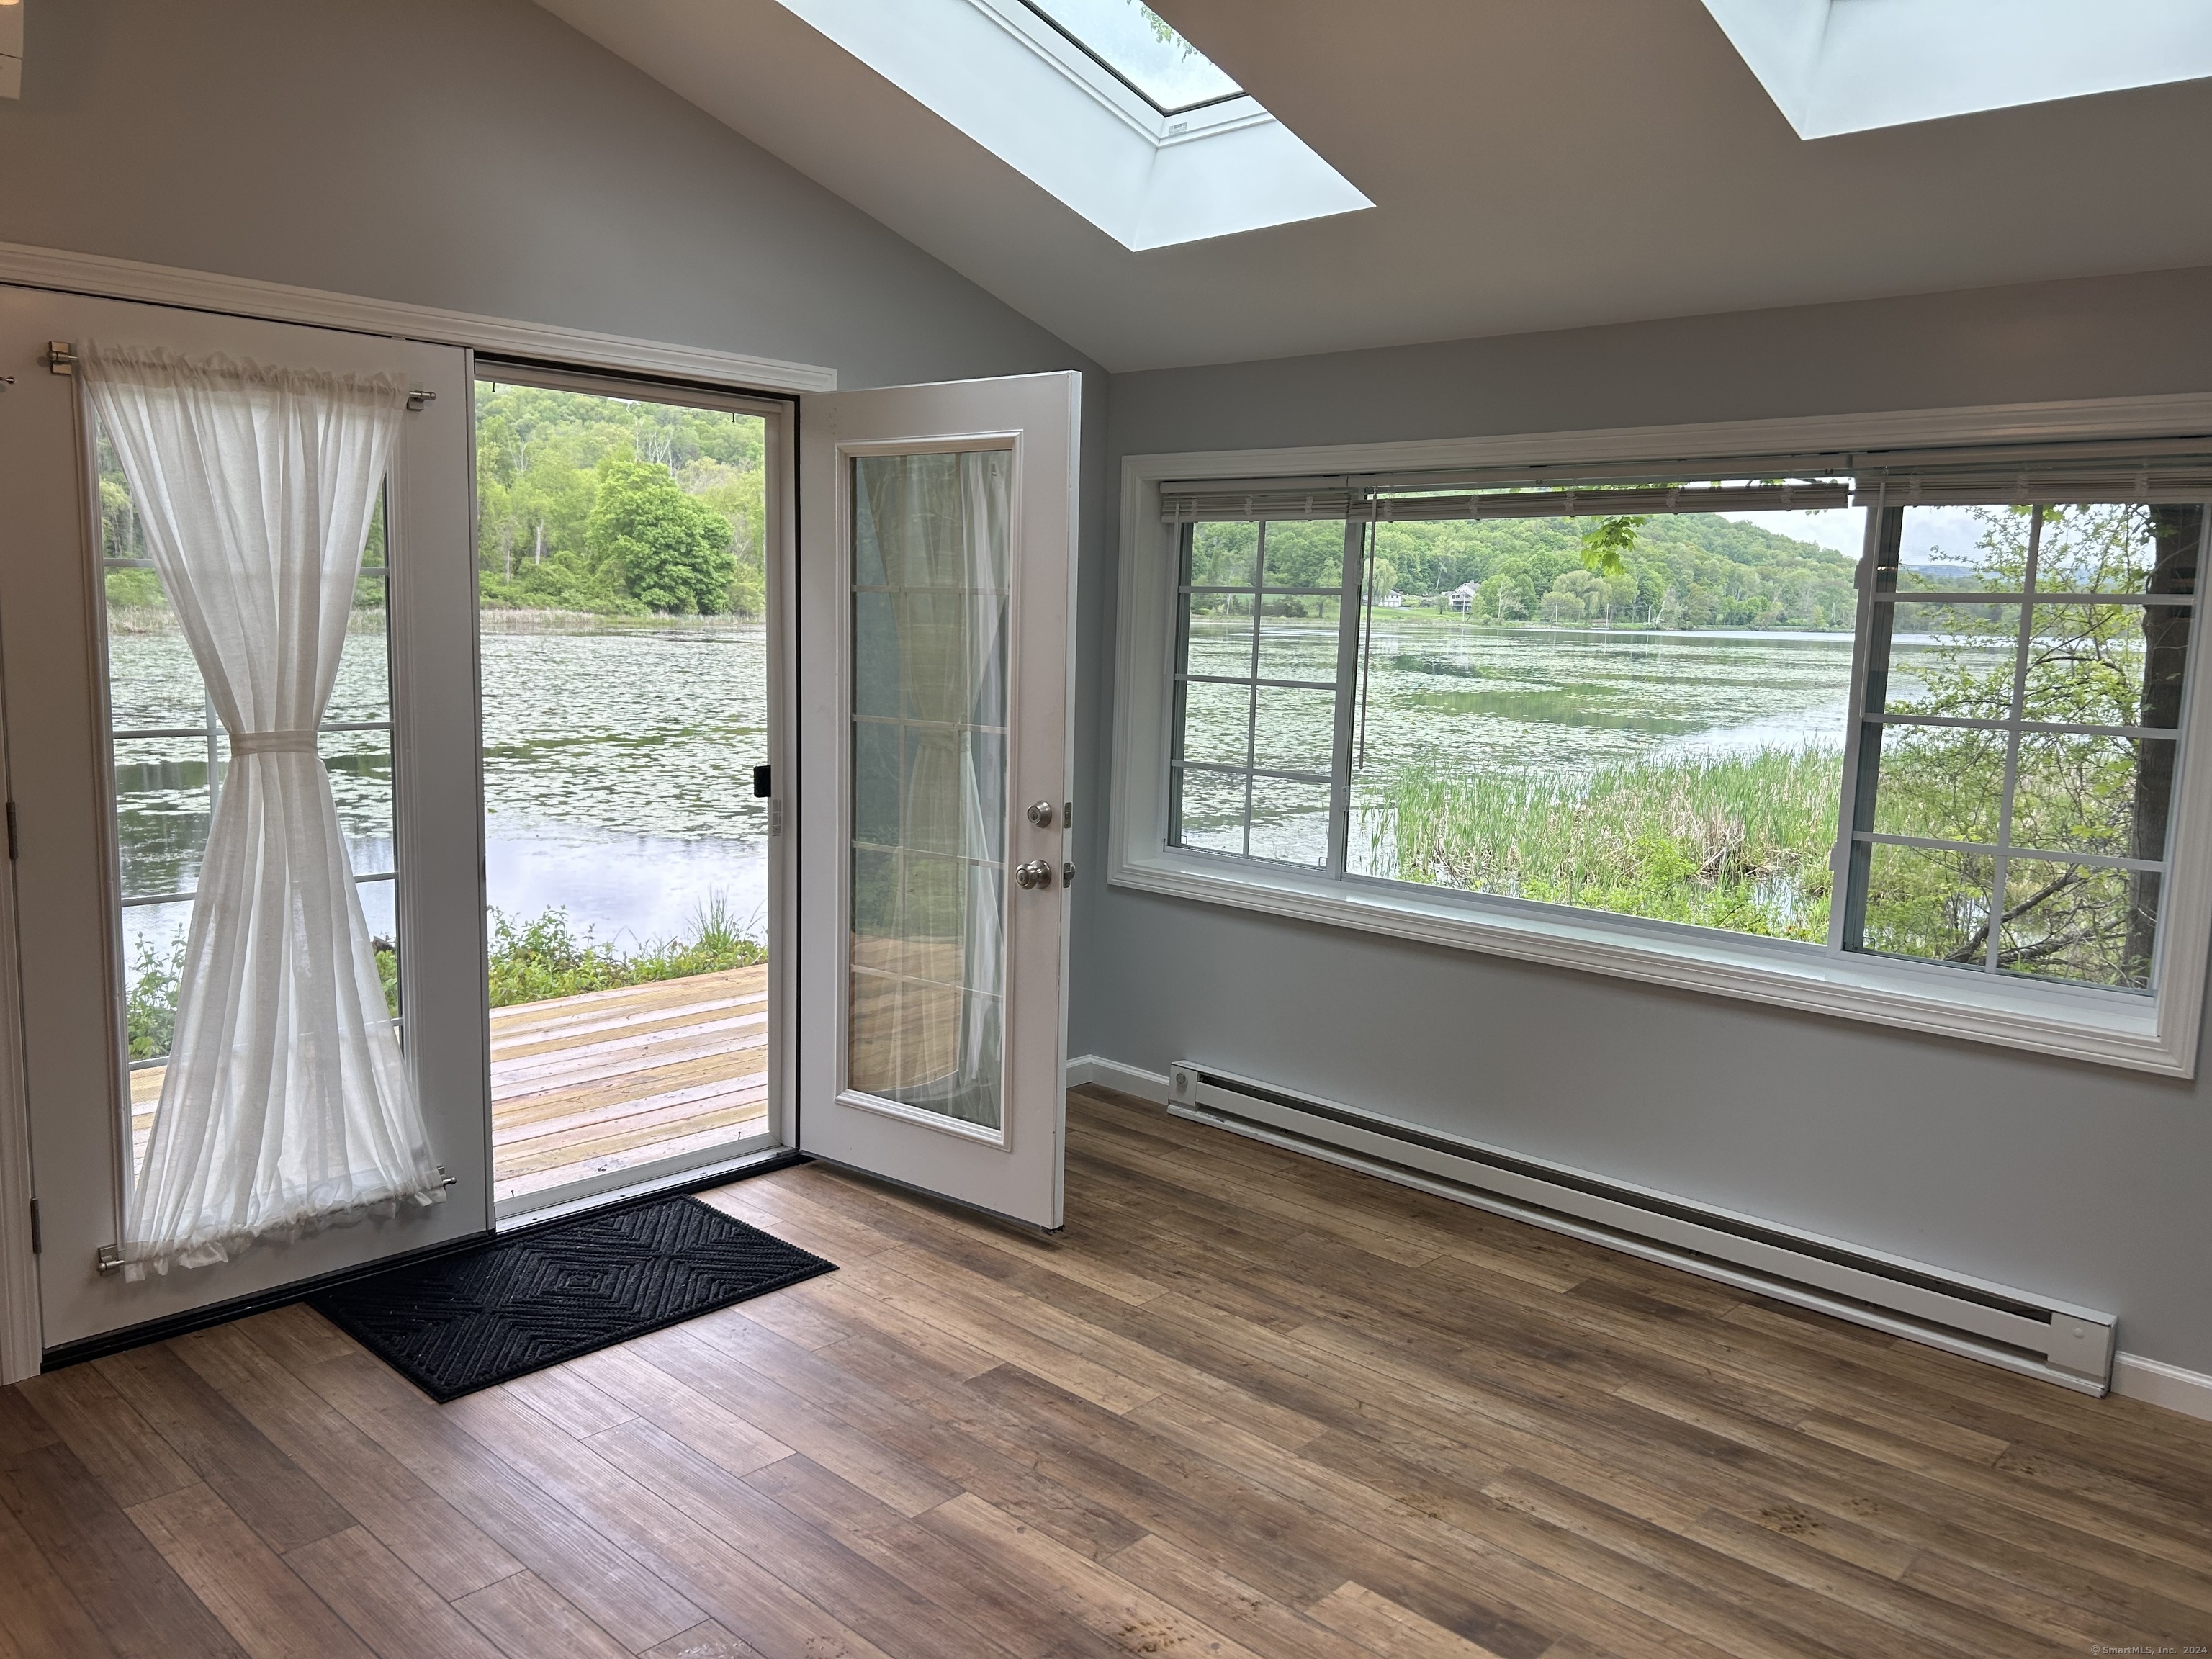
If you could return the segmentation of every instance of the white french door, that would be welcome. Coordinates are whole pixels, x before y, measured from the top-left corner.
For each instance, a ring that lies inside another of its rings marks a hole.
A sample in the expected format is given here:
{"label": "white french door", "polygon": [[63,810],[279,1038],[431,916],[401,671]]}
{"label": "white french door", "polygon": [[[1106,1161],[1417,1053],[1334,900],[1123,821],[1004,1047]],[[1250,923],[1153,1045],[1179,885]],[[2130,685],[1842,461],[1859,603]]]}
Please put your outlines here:
{"label": "white french door", "polygon": [[811,396],[800,409],[801,993],[797,1146],[811,1154],[1046,1229],[1061,1224],[1074,568],[1079,376],[1052,374]]}
{"label": "white french door", "polygon": [[[37,1266],[43,1342],[47,1350],[484,1231],[489,1226],[472,623],[477,579],[471,549],[469,380],[465,352],[408,341],[0,286],[0,490],[7,545],[0,562],[0,662],[4,667],[32,1168],[40,1233]],[[199,851],[228,754],[184,641],[162,625],[163,589],[113,538],[134,509],[126,486],[102,465],[97,433],[72,375],[52,372],[50,344],[89,338],[276,366],[403,376],[421,394],[404,421],[384,483],[381,568],[366,567],[333,702],[318,734],[379,955],[395,964],[400,1027],[433,1157],[453,1178],[447,1201],[244,1251],[229,1261],[129,1281],[99,1261],[117,1243],[146,1130],[133,1130],[133,1089],[163,1063],[163,964],[190,912]]]}

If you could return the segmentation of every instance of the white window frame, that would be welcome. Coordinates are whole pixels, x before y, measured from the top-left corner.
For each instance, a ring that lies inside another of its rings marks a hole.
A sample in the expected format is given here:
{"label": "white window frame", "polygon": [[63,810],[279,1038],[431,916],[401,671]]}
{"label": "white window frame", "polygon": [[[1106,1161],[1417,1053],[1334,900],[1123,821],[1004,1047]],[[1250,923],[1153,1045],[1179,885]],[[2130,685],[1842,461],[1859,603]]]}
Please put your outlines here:
{"label": "white window frame", "polygon": [[2212,917],[2212,674],[2191,672],[2187,692],[2155,993],[2148,995],[2029,980],[1589,910],[1296,868],[1165,845],[1179,547],[1176,527],[1162,522],[1159,487],[1167,480],[1267,477],[1610,461],[1663,461],[1872,449],[2203,434],[2212,431],[2212,393],[1285,449],[1128,455],[1122,462],[1114,744],[1107,878],[1112,885],[1718,995],[2166,1075],[2194,1077]]}

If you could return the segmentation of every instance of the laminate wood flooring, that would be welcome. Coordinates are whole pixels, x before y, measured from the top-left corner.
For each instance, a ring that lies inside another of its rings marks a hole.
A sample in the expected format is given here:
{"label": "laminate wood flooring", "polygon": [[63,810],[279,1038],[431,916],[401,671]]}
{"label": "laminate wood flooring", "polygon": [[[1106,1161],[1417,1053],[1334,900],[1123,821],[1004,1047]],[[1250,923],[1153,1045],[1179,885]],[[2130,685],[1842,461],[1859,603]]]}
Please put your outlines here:
{"label": "laminate wood flooring", "polygon": [[812,1164],[728,1187],[708,1200],[842,1264],[842,1271],[440,1408],[296,1305],[0,1390],[0,1653],[27,1656],[463,1656],[465,1659],[1753,1659],[2200,1651],[2212,1635],[2212,1426],[2123,1400],[2093,1401],[1172,1119],[1127,1097],[1081,1091],[1072,1098],[1066,1231],[1031,1237]]}

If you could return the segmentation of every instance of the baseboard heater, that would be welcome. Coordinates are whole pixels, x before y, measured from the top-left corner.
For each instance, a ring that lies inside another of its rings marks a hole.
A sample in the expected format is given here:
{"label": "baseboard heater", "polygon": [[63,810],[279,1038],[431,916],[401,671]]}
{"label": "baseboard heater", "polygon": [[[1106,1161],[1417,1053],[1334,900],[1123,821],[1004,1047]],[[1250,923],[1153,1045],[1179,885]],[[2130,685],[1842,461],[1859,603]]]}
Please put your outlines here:
{"label": "baseboard heater", "polygon": [[2110,1389],[2115,1316],[1704,1206],[1185,1061],[1170,1071],[1168,1109],[1173,1115],[1276,1145],[1457,1201],[2092,1395]]}

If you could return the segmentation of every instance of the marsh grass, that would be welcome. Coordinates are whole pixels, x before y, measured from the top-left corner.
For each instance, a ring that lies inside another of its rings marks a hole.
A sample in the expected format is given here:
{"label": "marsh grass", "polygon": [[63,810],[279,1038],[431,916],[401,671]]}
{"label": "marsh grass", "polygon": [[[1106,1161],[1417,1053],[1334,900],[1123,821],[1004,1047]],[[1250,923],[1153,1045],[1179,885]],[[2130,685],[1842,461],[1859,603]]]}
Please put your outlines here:
{"label": "marsh grass", "polygon": [[629,952],[597,940],[589,927],[576,931],[564,908],[549,909],[521,923],[494,909],[489,983],[490,1006],[502,1007],[753,965],[768,960],[767,947],[744,930],[718,893],[696,911],[687,935],[647,940]]}
{"label": "marsh grass", "polygon": [[[718,894],[696,910],[686,935],[646,942],[628,953],[596,939],[589,927],[576,931],[564,909],[550,909],[520,923],[493,910],[489,984],[490,1006],[501,1007],[757,964],[768,959],[767,947],[746,932]],[[133,1060],[167,1055],[173,1043],[185,941],[179,938],[165,949],[142,940],[125,979],[128,1054]],[[394,943],[380,938],[372,941],[376,963],[390,1012],[398,1014],[398,957]]]}
{"label": "marsh grass", "polygon": [[1787,939],[1818,940],[1826,936],[1841,757],[1833,750],[1773,749],[1739,757],[1638,761],[1612,765],[1581,780],[1540,775],[1472,776],[1420,768],[1401,775],[1362,813],[1376,871],[1411,881]]}

